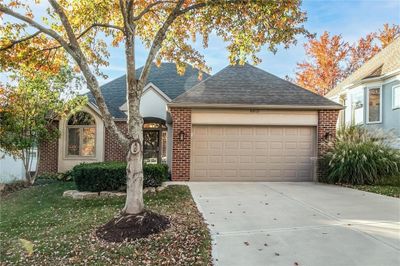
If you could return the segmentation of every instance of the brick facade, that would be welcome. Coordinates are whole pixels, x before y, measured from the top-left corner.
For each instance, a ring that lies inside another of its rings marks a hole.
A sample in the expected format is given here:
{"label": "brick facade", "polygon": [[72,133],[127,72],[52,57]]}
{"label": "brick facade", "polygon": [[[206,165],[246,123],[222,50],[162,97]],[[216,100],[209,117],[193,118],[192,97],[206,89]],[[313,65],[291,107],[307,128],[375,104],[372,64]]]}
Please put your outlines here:
{"label": "brick facade", "polygon": [[[126,152],[120,144],[117,138],[112,135],[108,129],[105,130],[104,151],[104,161],[125,161],[126,159]],[[118,128],[125,134],[127,134],[127,125],[126,121],[117,121],[115,122]]]}
{"label": "brick facade", "polygon": [[[318,125],[317,131],[318,139],[317,137],[318,157],[319,158],[325,154],[327,150],[327,146],[325,145],[326,141],[330,140],[336,136],[336,130],[337,122],[339,114],[339,110],[320,110],[318,113]],[[323,169],[318,166],[317,174],[318,178],[324,175]]]}
{"label": "brick facade", "polygon": [[[49,173],[57,173],[58,171],[58,139],[55,139],[55,140],[43,143],[39,146],[39,151],[40,155],[39,162],[38,174]],[[56,128],[58,128],[59,122],[55,121],[52,126]]]}
{"label": "brick facade", "polygon": [[324,144],[327,140],[334,138],[336,134],[336,129],[338,116],[339,114],[339,110],[322,110],[318,112],[318,144],[317,142],[318,148],[318,157],[322,156],[326,151],[326,148]]}
{"label": "brick facade", "polygon": [[[191,108],[171,108],[170,111],[172,117],[173,123],[173,136],[172,159],[172,181],[188,181],[190,178],[190,165],[191,143],[191,131],[192,127],[191,120]],[[180,138],[180,134],[182,131],[184,134],[184,138],[182,141]]]}
{"label": "brick facade", "polygon": [[[183,108],[171,107],[170,112],[172,117],[173,123],[172,167],[172,181],[188,181],[190,177],[191,135],[192,126],[191,121],[191,108]],[[329,138],[333,138],[336,133],[336,127],[339,111],[337,110],[322,110],[318,112],[317,144],[318,156],[319,158],[326,152],[326,148],[324,144]],[[39,147],[41,155],[39,169],[39,174],[48,172],[53,173],[57,172],[58,168],[58,140],[44,143]],[[126,153],[117,140],[106,128],[105,132],[104,149],[104,161],[125,161],[126,157]],[[126,121],[116,121],[117,126],[126,134],[127,128]],[[182,131],[184,135],[184,139],[180,141],[180,134]],[[318,176],[324,174],[318,169]],[[58,121],[55,125],[58,126]]]}

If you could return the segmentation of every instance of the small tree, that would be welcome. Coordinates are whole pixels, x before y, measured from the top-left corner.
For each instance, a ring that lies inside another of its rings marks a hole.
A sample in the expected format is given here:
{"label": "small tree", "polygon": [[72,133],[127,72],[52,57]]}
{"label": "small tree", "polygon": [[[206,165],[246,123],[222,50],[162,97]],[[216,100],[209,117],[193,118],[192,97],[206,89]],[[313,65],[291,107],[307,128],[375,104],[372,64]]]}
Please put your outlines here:
{"label": "small tree", "polygon": [[384,24],[382,29],[378,30],[377,34],[376,32],[377,37],[381,43],[382,48],[384,48],[388,45],[395,39],[400,37],[400,25],[393,24],[391,27],[387,22],[386,24]]}
{"label": "small tree", "polygon": [[[400,25],[395,25],[389,26],[389,24],[384,24],[382,29],[362,37],[356,42],[351,45],[343,40],[342,35],[333,35],[331,38],[328,32],[324,32],[319,38],[310,38],[308,42],[304,45],[307,58],[305,61],[297,64],[297,70],[294,82],[305,88],[324,96],[342,80],[355,71],[394,40],[400,36]],[[289,76],[287,80],[292,80]]]}
{"label": "small tree", "polygon": [[0,111],[0,148],[9,154],[22,160],[25,171],[25,177],[27,182],[33,184],[37,176],[40,159],[40,149],[37,149],[37,162],[35,172],[31,173],[32,164],[33,160],[32,153],[41,143],[59,138],[59,130],[52,122],[57,118],[64,117],[86,103],[86,98],[70,94],[68,88],[68,83],[72,80],[71,71],[63,69],[58,75],[46,78],[34,77],[36,78],[27,77],[17,79],[17,86],[3,86],[0,92],[0,98],[8,100],[1,103]]}
{"label": "small tree", "polygon": [[303,87],[321,95],[324,95],[338,83],[343,77],[343,70],[342,61],[346,58],[349,48],[348,43],[344,42],[342,37],[339,35],[330,36],[328,32],[324,32],[319,39],[315,38],[310,39],[304,46],[306,54],[309,58],[308,60],[297,64],[298,70],[296,73],[296,83]]}

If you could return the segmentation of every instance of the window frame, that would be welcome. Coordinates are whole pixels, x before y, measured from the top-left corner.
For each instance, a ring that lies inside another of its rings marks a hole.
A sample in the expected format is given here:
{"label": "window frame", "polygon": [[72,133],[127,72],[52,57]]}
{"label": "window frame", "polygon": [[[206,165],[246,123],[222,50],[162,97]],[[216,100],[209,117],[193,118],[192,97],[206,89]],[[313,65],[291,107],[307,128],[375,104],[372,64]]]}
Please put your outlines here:
{"label": "window frame", "polygon": [[[357,125],[364,124],[366,120],[365,113],[365,87],[358,88],[350,94],[350,103],[349,101],[350,109],[350,123],[353,124]],[[360,94],[362,103],[362,107],[359,108],[362,110],[362,118],[360,122],[356,123],[355,118],[355,113],[356,109],[354,107],[354,100],[358,94]]]}
{"label": "window frame", "polygon": [[392,110],[400,109],[400,101],[399,99],[399,103],[396,107],[395,102],[395,93],[394,95],[395,89],[396,89],[400,90],[400,84],[398,85],[394,85],[392,88]]}
{"label": "window frame", "polygon": [[[65,144],[66,142],[65,149],[65,157],[68,158],[96,158],[97,137],[97,133],[96,122],[94,118],[94,124],[92,125],[68,125],[68,121],[69,121],[71,117],[69,117],[66,121],[66,133]],[[83,155],[81,154],[81,150],[83,146],[83,130],[87,128],[94,128],[94,133],[95,137],[94,144],[94,151],[93,155]],[[68,150],[69,144],[69,129],[74,129],[72,128],[79,129],[79,153],[80,154],[76,155],[69,154]],[[93,117],[93,115],[87,112],[86,113]]]}
{"label": "window frame", "polygon": [[[382,89],[382,85],[378,85],[376,86],[371,86],[366,88],[366,101],[367,105],[366,110],[366,124],[378,124],[382,123],[382,103],[383,99],[382,94],[383,90]],[[379,94],[380,96],[379,101],[380,99],[379,106],[379,120],[377,121],[370,121],[369,113],[370,109],[369,101],[370,95],[369,91],[373,89],[379,89]]]}

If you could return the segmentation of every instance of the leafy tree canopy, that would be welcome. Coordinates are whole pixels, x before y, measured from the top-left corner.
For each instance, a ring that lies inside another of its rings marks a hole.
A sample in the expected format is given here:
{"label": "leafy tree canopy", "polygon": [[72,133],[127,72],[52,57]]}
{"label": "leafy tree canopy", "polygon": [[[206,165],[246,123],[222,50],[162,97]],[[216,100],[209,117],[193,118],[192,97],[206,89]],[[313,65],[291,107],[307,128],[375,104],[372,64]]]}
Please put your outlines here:
{"label": "leafy tree canopy", "polygon": [[53,121],[64,117],[77,110],[88,102],[85,96],[76,96],[74,92],[69,90],[73,76],[73,72],[63,67],[58,74],[50,77],[42,78],[38,76],[33,78],[29,77],[21,77],[15,78],[16,85],[11,85],[1,86],[0,95],[1,102],[0,107],[0,148],[10,154],[23,160],[28,181],[32,181],[29,172],[31,160],[30,155],[33,149],[41,143],[58,138],[59,134],[58,127],[53,126]]}

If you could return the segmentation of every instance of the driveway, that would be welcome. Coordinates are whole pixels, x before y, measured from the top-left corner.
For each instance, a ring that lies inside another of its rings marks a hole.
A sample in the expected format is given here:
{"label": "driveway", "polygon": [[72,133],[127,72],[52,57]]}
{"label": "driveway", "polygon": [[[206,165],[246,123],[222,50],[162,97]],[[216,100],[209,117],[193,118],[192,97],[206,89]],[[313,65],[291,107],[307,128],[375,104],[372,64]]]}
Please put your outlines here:
{"label": "driveway", "polygon": [[269,183],[265,182],[255,183],[202,183],[190,182],[188,183],[198,207],[205,217],[211,231],[213,242],[213,256],[215,265],[286,265],[317,265],[363,265],[400,265],[400,200],[398,199],[336,186],[311,183]]}

